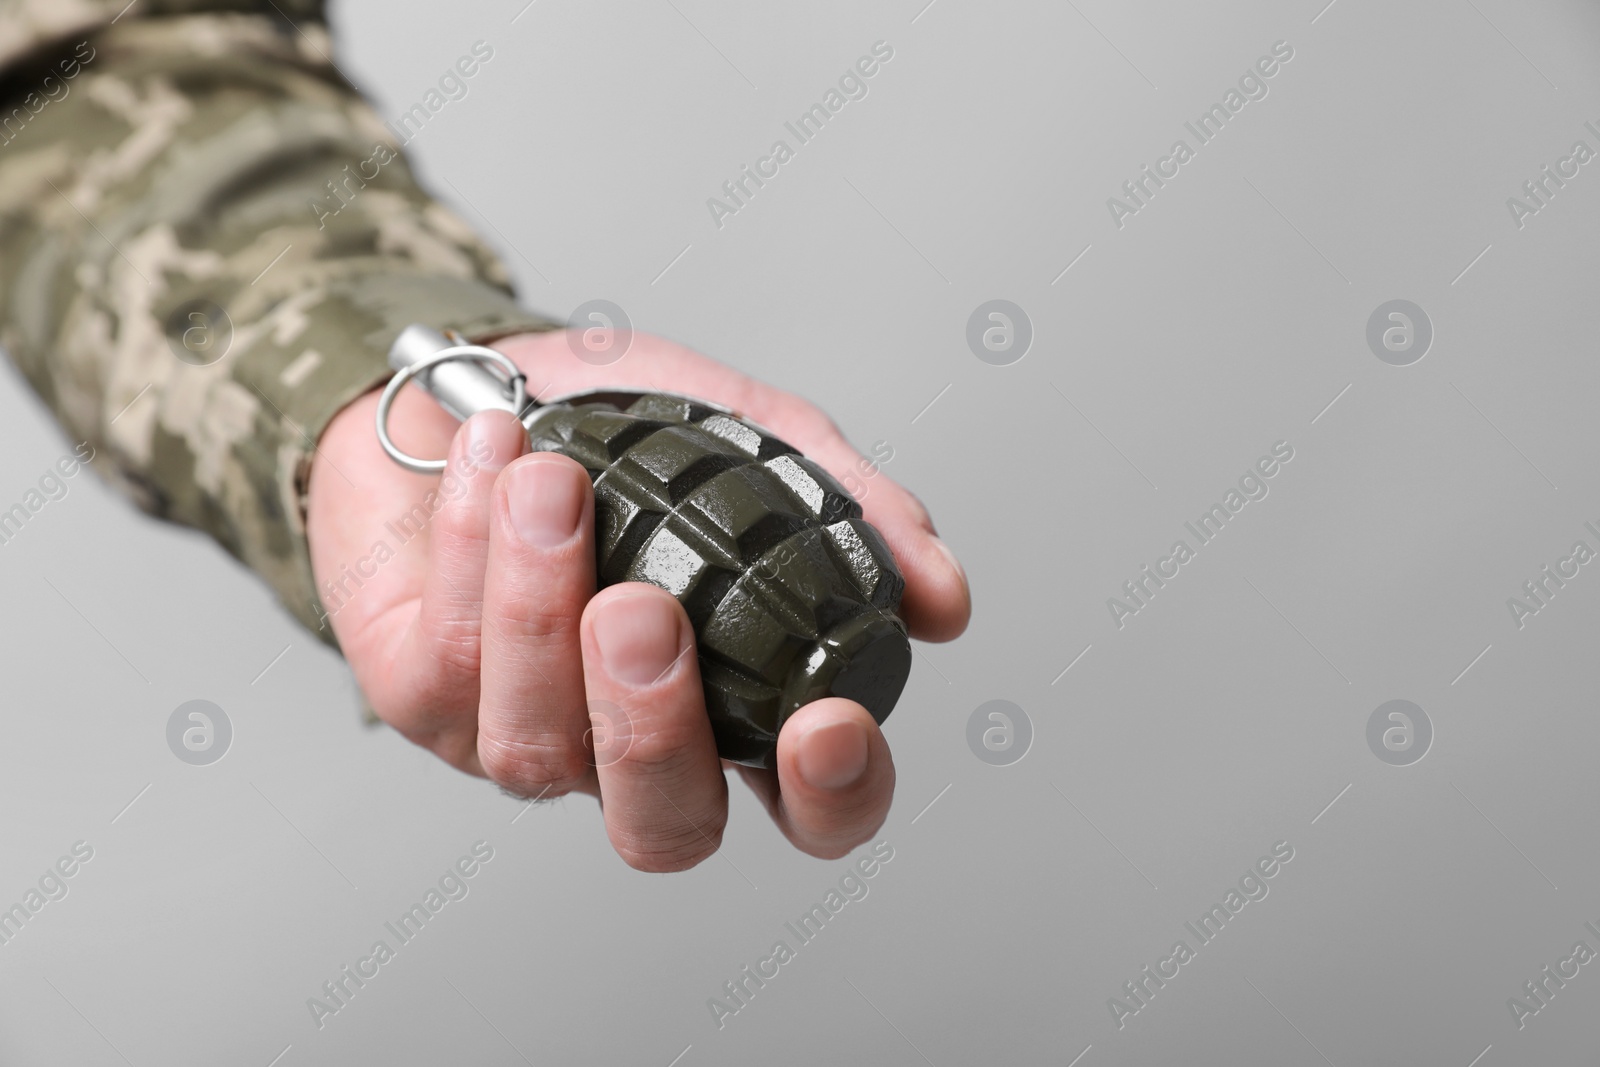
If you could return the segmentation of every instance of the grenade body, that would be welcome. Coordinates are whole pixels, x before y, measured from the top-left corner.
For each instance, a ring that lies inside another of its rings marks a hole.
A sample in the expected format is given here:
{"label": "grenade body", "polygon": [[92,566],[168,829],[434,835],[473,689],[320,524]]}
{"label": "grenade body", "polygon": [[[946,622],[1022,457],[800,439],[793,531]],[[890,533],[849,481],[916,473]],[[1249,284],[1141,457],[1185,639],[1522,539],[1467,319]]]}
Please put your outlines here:
{"label": "grenade body", "polygon": [[695,629],[707,708],[721,757],[754,766],[773,766],[778,733],[793,710],[829,694],[857,700],[881,723],[893,707],[908,677],[912,653],[898,610],[905,582],[880,534],[863,520],[861,506],[829,473],[771,434],[716,407],[685,397],[608,391],[579,395],[533,409],[524,416],[532,449],[559,452],[584,465],[594,482],[598,584],[640,581],[663,587],[682,603]]}

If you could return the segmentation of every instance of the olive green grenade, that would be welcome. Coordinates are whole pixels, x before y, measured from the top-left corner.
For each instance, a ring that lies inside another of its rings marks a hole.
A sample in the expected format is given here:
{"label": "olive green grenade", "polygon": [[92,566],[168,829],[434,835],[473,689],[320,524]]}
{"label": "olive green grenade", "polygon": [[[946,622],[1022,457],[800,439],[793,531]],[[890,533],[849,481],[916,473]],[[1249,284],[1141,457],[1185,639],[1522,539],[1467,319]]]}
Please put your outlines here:
{"label": "olive green grenade", "polygon": [[444,461],[420,461],[396,450],[387,432],[388,410],[397,391],[413,379],[458,419],[486,409],[510,410],[528,429],[531,450],[560,452],[583,465],[594,481],[598,584],[644,581],[668,590],[682,603],[695,629],[705,700],[721,757],[754,766],[773,766],[778,732],[793,710],[830,694],[858,701],[881,723],[889,715],[908,678],[912,652],[898,611],[905,583],[882,536],[863,519],[860,504],[827,472],[774,435],[711,403],[679,395],[605,390],[566,396],[541,404],[527,399],[524,379],[505,355],[412,325],[395,341],[388,360],[398,372],[379,407],[378,431],[385,448],[400,464],[421,472],[442,470]]}

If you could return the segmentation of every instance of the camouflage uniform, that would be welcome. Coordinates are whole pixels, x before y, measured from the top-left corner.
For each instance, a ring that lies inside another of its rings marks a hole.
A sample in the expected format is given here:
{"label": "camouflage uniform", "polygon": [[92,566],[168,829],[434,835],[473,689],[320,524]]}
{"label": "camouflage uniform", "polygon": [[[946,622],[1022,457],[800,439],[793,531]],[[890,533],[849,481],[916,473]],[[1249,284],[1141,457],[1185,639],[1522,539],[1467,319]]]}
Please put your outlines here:
{"label": "camouflage uniform", "polygon": [[147,511],[206,531],[271,584],[291,612],[326,641],[305,538],[304,493],[315,441],[340,408],[389,377],[385,354],[394,336],[412,320],[459,330],[475,341],[557,326],[516,306],[502,266],[461,220],[423,193],[400,158],[394,135],[335,69],[319,0],[0,0],[0,343],[72,434],[96,447],[96,467]]}

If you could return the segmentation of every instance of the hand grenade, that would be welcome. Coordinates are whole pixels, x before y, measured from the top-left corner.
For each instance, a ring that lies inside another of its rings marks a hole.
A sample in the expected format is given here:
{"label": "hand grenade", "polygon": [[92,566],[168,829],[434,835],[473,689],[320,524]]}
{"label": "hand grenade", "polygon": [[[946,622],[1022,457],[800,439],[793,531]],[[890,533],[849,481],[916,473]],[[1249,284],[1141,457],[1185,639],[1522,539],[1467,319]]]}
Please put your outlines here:
{"label": "hand grenade", "polygon": [[780,728],[795,709],[830,694],[859,701],[880,724],[893,708],[909,675],[911,651],[899,608],[905,583],[882,536],[863,519],[860,504],[825,470],[768,431],[713,403],[673,394],[603,390],[535,402],[526,397],[525,378],[505,355],[413,324],[400,334],[388,358],[397,372],[378,407],[378,433],[385,450],[400,464],[418,472],[440,472],[445,462],[419,460],[396,449],[386,429],[393,396],[413,380],[459,420],[486,409],[509,410],[527,427],[531,450],[560,452],[584,466],[594,485],[598,584],[644,581],[665,589],[679,599],[694,627],[706,705],[721,757],[747,765],[772,767]]}

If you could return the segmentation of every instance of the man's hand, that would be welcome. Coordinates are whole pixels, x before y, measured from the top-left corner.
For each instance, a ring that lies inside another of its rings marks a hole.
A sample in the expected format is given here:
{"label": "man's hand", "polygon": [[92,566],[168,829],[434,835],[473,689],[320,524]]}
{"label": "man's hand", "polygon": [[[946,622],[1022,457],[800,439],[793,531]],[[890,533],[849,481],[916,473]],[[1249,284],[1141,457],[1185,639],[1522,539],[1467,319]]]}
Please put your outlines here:
{"label": "man's hand", "polygon": [[[374,437],[375,393],[341,411],[323,436],[312,468],[308,525],[312,561],[332,627],[364,693],[383,720],[461,770],[486,777],[519,797],[555,797],[574,790],[600,796],[610,843],[630,866],[651,872],[691,868],[717,849],[727,817],[727,787],[704,705],[691,625],[678,601],[659,587],[629,582],[596,593],[593,488],[581,465],[554,453],[527,454],[523,428],[509,415],[484,412],[460,426],[421,391],[407,388],[397,399],[390,425],[398,446],[416,456],[449,455],[445,479],[408,473],[385,456]],[[864,483],[862,457],[817,408],[667,341],[636,334],[626,359],[604,368],[573,358],[565,332],[513,336],[496,344],[528,374],[530,394],[550,396],[605,386],[675,392],[711,399],[772,430],[853,488],[865,484],[864,513],[887,540],[907,580],[901,614],[914,637],[942,642],[963,632],[971,609],[965,575],[917,500],[880,473]],[[739,769],[790,841],[814,857],[837,858],[873,836],[891,805],[895,774],[887,743],[872,717],[854,701],[830,697],[797,710],[780,731],[776,771]],[[630,736],[594,747],[590,705],[618,707]]]}

